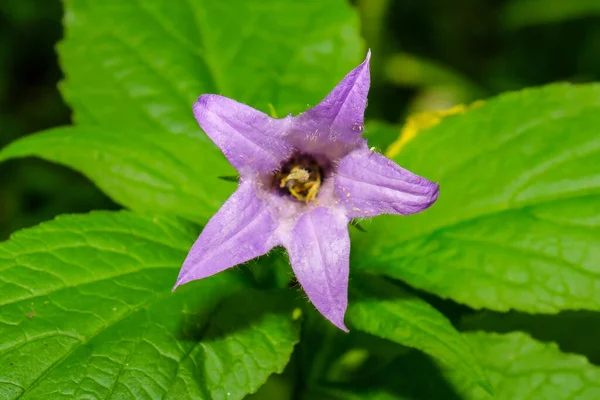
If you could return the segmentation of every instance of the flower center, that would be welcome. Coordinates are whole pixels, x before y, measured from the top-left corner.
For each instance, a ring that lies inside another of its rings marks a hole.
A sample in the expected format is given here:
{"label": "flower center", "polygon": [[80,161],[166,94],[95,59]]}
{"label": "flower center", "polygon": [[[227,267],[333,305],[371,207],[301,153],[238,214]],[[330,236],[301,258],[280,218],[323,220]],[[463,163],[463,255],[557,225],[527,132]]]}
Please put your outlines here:
{"label": "flower center", "polygon": [[311,157],[303,155],[299,155],[293,157],[283,165],[280,171],[275,174],[273,184],[281,190],[289,194],[298,201],[303,201],[307,203],[315,199],[321,186],[323,175],[322,170],[318,163]]}

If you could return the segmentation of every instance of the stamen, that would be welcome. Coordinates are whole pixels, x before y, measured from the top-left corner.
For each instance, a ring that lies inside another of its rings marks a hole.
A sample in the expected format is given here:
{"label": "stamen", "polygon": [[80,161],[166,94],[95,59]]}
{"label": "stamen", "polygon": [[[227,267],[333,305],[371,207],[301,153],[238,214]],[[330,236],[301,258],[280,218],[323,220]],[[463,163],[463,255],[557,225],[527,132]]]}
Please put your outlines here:
{"label": "stamen", "polygon": [[292,170],[289,175],[288,175],[281,180],[280,187],[283,188],[289,180],[290,181],[297,180],[300,182],[306,182],[309,178],[309,172],[304,169],[301,168],[296,166]]}
{"label": "stamen", "polygon": [[316,200],[322,181],[322,175],[320,166],[310,157],[300,156],[296,156],[284,164],[280,172],[275,175],[274,182],[279,188],[284,189],[294,198],[298,200],[303,201],[307,204],[311,201]]}

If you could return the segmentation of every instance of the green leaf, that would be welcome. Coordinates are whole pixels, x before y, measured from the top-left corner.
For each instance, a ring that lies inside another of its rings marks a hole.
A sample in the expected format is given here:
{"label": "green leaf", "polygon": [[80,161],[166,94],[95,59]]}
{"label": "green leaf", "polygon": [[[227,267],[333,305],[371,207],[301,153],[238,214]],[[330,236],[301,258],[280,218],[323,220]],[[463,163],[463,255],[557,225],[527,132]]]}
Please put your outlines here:
{"label": "green leaf", "polygon": [[131,130],[125,131],[109,130],[87,127],[69,127],[54,129],[29,136],[12,143],[0,152],[0,161],[15,157],[36,156],[71,167],[87,175],[106,193],[117,202],[134,210],[160,212],[181,216],[195,221],[206,222],[236,188],[235,183],[223,181],[219,175],[234,172],[222,155],[215,152],[197,139],[188,136]]}
{"label": "green leaf", "polygon": [[[506,335],[480,333],[463,334],[467,343],[473,348],[477,361],[490,376],[494,389],[494,400],[597,400],[600,395],[600,368],[592,365],[583,357],[561,353],[554,344],[547,344],[536,341],[522,333],[513,333]],[[437,365],[432,360],[414,352],[399,357],[379,376],[370,381],[361,382],[357,385],[328,385],[317,389],[311,398],[320,399],[356,400],[360,399],[379,400],[413,400],[417,399],[438,400],[491,400],[492,398],[479,387],[474,387],[472,382],[466,382],[451,369]]]}
{"label": "green leaf", "polygon": [[477,387],[484,400],[492,400],[491,396],[478,386],[474,386],[472,381],[463,379],[465,376],[457,376],[452,367],[442,367],[425,354],[414,350],[399,356],[379,370],[373,373],[365,373],[362,377],[346,383],[324,384],[314,389],[315,394],[308,397],[323,400],[357,400],[361,399],[376,400],[467,400],[459,395],[454,387],[458,387],[464,392],[468,393]]}
{"label": "green leaf", "polygon": [[[488,373],[493,385],[496,400],[523,400],[527,399],[554,400],[595,400],[600,398],[600,368],[590,364],[584,357],[561,353],[555,344],[539,343],[523,333],[513,333],[505,335],[482,333],[465,333],[466,339],[473,349],[479,362]],[[478,390],[460,390],[465,400],[488,399],[485,395]]]}
{"label": "green leaf", "polygon": [[315,400],[412,400],[408,398],[396,395],[380,388],[370,388],[368,389],[352,387],[348,387],[340,385],[330,385],[312,389],[308,398]]}
{"label": "green leaf", "polygon": [[203,93],[218,93],[266,111],[271,103],[280,115],[301,111],[320,100],[362,57],[361,41],[358,32],[358,17],[346,0],[317,1],[291,0],[230,0],[225,3],[220,0],[159,0],[148,2],[136,0],[111,0],[97,1],[65,0],[65,40],[59,45],[59,54],[66,79],[61,86],[64,97],[74,110],[76,123],[107,127],[194,134],[200,131],[192,115],[191,104]]}
{"label": "green leaf", "polygon": [[352,295],[346,319],[357,329],[387,339],[405,346],[416,348],[430,355],[485,390],[490,392],[491,388],[487,379],[475,360],[470,349],[461,336],[441,313],[417,296],[409,293],[397,286],[380,278],[364,277],[352,280]]}
{"label": "green leaf", "polygon": [[369,147],[373,148],[374,147],[376,151],[384,153],[388,146],[396,140],[400,134],[401,130],[400,126],[376,120],[369,120],[366,124],[363,137],[367,139]]}
{"label": "green leaf", "polygon": [[[0,305],[0,377],[0,399],[77,398],[152,398],[185,399],[242,398],[245,394],[256,391],[271,373],[282,371],[298,338],[298,325],[292,318],[293,301],[289,299],[290,293],[261,293],[247,290],[233,297],[229,295],[249,285],[234,271],[189,284],[171,293],[182,260],[198,232],[194,225],[163,217],[125,212],[113,213],[102,212],[83,216],[60,217],[54,221],[18,233],[0,246],[0,289],[3,293]],[[216,309],[218,300],[229,299]]]}
{"label": "green leaf", "polygon": [[600,309],[600,165],[598,161],[600,150],[600,85],[575,86],[560,84],[502,95],[463,115],[445,119],[438,125],[422,133],[404,147],[396,159],[400,165],[440,183],[441,193],[439,200],[431,209],[414,216],[378,218],[365,227],[370,234],[354,235],[353,267],[369,273],[387,275],[404,280],[414,286],[477,308],[485,307],[501,311],[512,308],[529,312],[555,313],[567,309]]}
{"label": "green leaf", "polygon": [[470,314],[462,318],[459,326],[461,330],[481,330],[502,333],[507,333],[513,331],[524,331],[537,340],[557,342],[562,351],[584,355],[591,363],[600,364],[600,348],[597,341],[600,336],[600,313],[589,311],[566,311],[556,315],[534,315],[516,312],[504,313],[486,311]]}
{"label": "green leaf", "polygon": [[550,23],[555,23],[590,16],[596,16],[600,15],[600,3],[596,0],[579,0],[575,1],[553,0],[513,0],[504,7],[502,18],[505,25],[511,28],[520,28],[524,27]]}
{"label": "green leaf", "polygon": [[432,87],[451,88],[459,92],[465,98],[471,100],[484,94],[483,90],[470,80],[451,68],[433,60],[429,60],[409,53],[404,52],[393,55],[386,60],[385,72],[385,76],[388,81],[397,85],[413,87]]}

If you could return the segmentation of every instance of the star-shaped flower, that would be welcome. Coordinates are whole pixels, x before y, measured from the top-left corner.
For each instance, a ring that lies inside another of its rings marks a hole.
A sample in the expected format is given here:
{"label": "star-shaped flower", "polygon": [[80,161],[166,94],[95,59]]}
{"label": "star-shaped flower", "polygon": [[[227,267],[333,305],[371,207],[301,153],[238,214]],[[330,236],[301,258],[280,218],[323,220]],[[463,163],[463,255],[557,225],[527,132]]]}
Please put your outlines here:
{"label": "star-shaped flower", "polygon": [[239,187],[207,224],[187,256],[179,275],[176,286],[207,277],[267,253],[275,246],[285,246],[297,279],[314,306],[337,327],[346,331],[344,316],[347,306],[350,244],[348,224],[352,218],[372,217],[382,214],[413,214],[424,210],[435,202],[439,193],[439,186],[402,168],[386,157],[369,149],[366,140],[362,138],[364,115],[370,83],[369,52],[365,61],[349,73],[320,104],[299,115],[277,119],[228,98],[212,94],[202,95],[192,108],[199,124],[240,174]]}

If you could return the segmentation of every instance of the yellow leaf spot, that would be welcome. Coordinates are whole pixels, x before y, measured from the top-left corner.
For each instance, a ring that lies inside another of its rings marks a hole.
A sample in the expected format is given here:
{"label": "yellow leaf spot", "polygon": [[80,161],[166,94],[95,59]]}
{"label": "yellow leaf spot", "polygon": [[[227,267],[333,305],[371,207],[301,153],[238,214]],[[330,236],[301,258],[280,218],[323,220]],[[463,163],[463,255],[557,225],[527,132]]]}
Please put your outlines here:
{"label": "yellow leaf spot", "polygon": [[418,135],[421,131],[434,126],[441,122],[445,118],[449,116],[463,114],[470,109],[477,107],[483,104],[483,101],[477,101],[469,105],[457,105],[447,110],[422,112],[409,116],[405,124],[402,129],[398,139],[389,146],[386,152],[386,156],[392,158],[399,154],[406,144]]}

